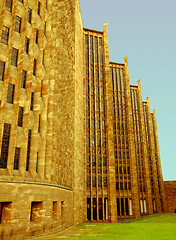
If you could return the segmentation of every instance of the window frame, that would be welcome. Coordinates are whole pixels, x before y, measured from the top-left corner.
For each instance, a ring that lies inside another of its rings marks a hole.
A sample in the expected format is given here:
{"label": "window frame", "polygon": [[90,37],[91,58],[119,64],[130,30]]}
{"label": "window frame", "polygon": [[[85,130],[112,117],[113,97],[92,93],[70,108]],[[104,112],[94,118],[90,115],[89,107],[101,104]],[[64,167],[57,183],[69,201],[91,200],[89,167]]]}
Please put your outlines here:
{"label": "window frame", "polygon": [[27,18],[27,22],[31,24],[32,20],[32,9],[28,7]]}
{"label": "window frame", "polygon": [[29,43],[30,39],[26,37],[25,38],[24,51],[24,53],[29,54]]}
{"label": "window frame", "polygon": [[18,33],[21,33],[21,24],[22,18],[17,15],[16,14],[15,21],[14,31]]}
{"label": "window frame", "polygon": [[18,59],[18,49],[14,48],[12,48],[11,62],[11,65],[17,67]]}
{"label": "window frame", "polygon": [[14,100],[15,85],[11,83],[9,83],[8,86],[7,97],[6,102],[12,104],[13,104]]}
{"label": "window frame", "polygon": [[4,80],[5,66],[5,62],[4,62],[0,60],[0,81],[3,81]]}
{"label": "window frame", "polygon": [[12,12],[12,10],[13,0],[6,0],[5,4],[5,8],[7,11]]}
{"label": "window frame", "polygon": [[[7,45],[8,45],[9,35],[9,33],[10,29],[6,26],[3,25],[2,28],[1,41],[3,43]],[[4,31],[3,29],[4,28],[8,31]]]}

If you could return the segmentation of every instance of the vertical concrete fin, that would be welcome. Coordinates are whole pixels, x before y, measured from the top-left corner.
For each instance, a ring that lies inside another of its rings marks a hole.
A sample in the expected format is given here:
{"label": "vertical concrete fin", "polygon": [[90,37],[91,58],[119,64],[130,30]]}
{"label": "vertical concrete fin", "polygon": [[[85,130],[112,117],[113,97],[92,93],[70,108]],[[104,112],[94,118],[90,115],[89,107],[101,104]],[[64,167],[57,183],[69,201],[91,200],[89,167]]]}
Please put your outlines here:
{"label": "vertical concrete fin", "polygon": [[140,127],[140,132],[142,143],[143,156],[143,160],[145,172],[145,180],[147,195],[148,208],[148,212],[149,214],[153,214],[152,200],[151,189],[150,181],[149,170],[149,160],[147,144],[145,128],[144,115],[144,113],[142,99],[141,85],[140,80],[137,81],[138,91],[138,101],[139,106],[140,122],[141,129]]}
{"label": "vertical concrete fin", "polygon": [[153,113],[153,122],[154,128],[155,142],[156,150],[155,148],[156,154],[156,158],[158,171],[158,175],[160,187],[160,193],[162,198],[161,199],[161,203],[162,211],[166,212],[166,206],[165,193],[163,179],[161,163],[160,152],[159,145],[159,141],[157,128],[156,115],[155,108],[152,113]]}
{"label": "vertical concrete fin", "polygon": [[104,72],[104,76],[106,84],[105,86],[105,90],[106,98],[105,96],[106,104],[106,127],[107,131],[106,133],[108,153],[107,154],[108,174],[108,198],[109,216],[109,220],[112,222],[117,222],[117,214],[116,193],[116,189],[115,168],[114,150],[113,145],[113,133],[112,112],[111,91],[110,71],[109,58],[108,32],[107,23],[107,22],[103,24],[103,30],[104,50],[104,67],[105,65]]}
{"label": "vertical concrete fin", "polygon": [[150,151],[150,155],[152,170],[152,174],[154,187],[153,200],[155,200],[156,208],[156,210],[158,213],[161,212],[161,204],[159,194],[158,182],[157,177],[157,168],[155,154],[155,145],[153,132],[151,118],[150,107],[149,102],[149,98],[147,97],[145,101],[146,101],[146,109],[147,119],[148,129],[149,141]]}
{"label": "vertical concrete fin", "polygon": [[127,107],[127,120],[129,143],[129,151],[131,166],[130,164],[132,175],[132,180],[131,178],[132,184],[132,195],[133,207],[133,211],[135,218],[140,218],[140,211],[139,200],[138,183],[137,178],[138,180],[137,173],[137,166],[135,148],[134,130],[133,123],[133,119],[132,110],[131,99],[130,86],[129,75],[128,62],[128,58],[126,57],[125,56],[124,61],[125,69],[124,67],[125,73],[125,79],[126,97],[128,102]]}

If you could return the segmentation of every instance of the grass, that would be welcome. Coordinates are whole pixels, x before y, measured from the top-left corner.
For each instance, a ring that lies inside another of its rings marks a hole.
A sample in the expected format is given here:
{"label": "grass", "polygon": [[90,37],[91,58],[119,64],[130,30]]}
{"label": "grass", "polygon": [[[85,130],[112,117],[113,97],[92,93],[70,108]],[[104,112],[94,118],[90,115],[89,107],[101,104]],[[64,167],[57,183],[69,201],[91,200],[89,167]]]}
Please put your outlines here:
{"label": "grass", "polygon": [[156,214],[148,216],[142,216],[141,219],[131,219],[121,220],[120,223],[115,224],[103,223],[92,223],[88,224],[86,223],[78,225],[71,229],[67,231],[62,233],[63,235],[58,236],[54,238],[50,238],[46,240],[56,240],[60,239],[69,240],[77,240],[81,239],[90,240],[111,240],[109,239],[116,240],[116,239],[123,240],[176,240],[176,214],[170,214]]}

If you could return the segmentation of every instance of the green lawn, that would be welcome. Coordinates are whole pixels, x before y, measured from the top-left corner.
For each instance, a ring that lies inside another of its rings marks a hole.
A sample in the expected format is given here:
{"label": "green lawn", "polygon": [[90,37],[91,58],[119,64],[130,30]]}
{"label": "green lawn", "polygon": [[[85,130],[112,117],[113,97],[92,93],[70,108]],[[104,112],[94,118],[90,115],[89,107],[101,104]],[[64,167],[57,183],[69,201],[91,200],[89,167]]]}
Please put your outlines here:
{"label": "green lawn", "polygon": [[63,235],[48,239],[49,240],[56,240],[60,239],[69,240],[77,240],[82,239],[89,240],[107,240],[112,239],[112,240],[116,239],[123,240],[176,240],[176,214],[153,214],[155,215],[145,216],[141,217],[141,219],[125,220],[121,220],[121,222],[116,224],[102,223],[92,223],[88,224],[86,223],[77,225],[72,229],[67,232],[63,232]]}

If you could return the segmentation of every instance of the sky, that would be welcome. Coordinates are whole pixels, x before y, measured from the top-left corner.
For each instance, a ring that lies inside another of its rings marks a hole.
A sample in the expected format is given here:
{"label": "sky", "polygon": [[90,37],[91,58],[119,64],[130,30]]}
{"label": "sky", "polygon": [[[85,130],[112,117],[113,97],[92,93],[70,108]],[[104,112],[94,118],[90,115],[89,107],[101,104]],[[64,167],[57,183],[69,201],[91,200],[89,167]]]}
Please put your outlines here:
{"label": "sky", "polygon": [[130,80],[130,84],[135,85],[140,78],[141,82],[142,92],[144,102],[147,96],[150,102],[150,110],[155,109],[156,113],[159,138],[160,151],[163,175],[164,180],[176,180],[176,156],[175,152],[176,146],[176,0],[127,0],[123,1],[113,0],[80,0],[80,5],[84,27],[86,28],[103,31],[103,22],[108,22],[109,48],[110,61],[114,62],[123,63],[124,57],[128,57]]}

